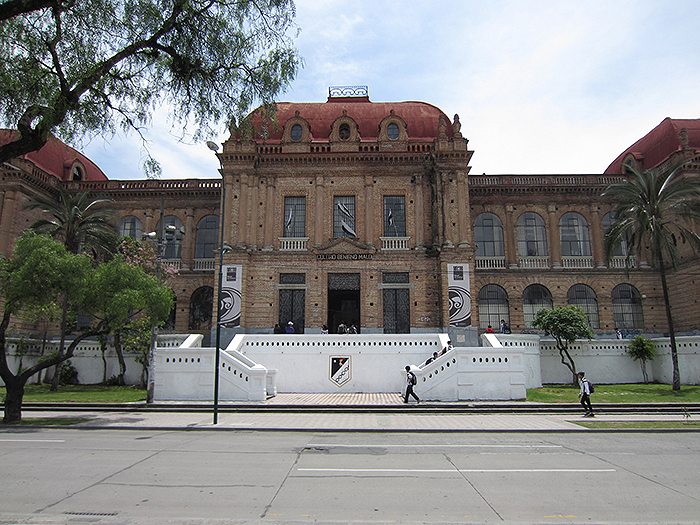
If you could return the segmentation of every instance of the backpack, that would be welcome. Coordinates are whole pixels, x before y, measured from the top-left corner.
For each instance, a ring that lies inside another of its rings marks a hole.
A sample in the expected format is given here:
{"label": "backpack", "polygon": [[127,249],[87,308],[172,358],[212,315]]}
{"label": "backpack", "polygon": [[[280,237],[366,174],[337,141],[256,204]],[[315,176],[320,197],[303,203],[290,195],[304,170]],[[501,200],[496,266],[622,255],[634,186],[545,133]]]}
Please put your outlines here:
{"label": "backpack", "polygon": [[588,385],[589,394],[591,394],[595,392],[595,389],[593,384],[586,378],[585,378],[582,380],[589,384]]}
{"label": "backpack", "polygon": [[411,378],[411,385],[416,385],[417,383],[417,376],[412,372],[410,372]]}

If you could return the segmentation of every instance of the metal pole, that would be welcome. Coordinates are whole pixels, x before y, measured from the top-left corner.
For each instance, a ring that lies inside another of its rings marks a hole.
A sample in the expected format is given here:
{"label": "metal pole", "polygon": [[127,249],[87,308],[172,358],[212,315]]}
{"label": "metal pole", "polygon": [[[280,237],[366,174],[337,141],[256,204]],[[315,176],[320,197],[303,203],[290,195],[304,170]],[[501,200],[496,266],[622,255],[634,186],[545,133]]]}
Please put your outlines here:
{"label": "metal pole", "polygon": [[[151,329],[151,342],[149,350],[148,363],[147,405],[154,402],[155,388],[155,359],[158,329],[156,323],[154,322]],[[162,273],[162,263],[164,240],[164,201],[165,195],[161,192],[160,217],[160,228],[158,229],[156,243],[156,276],[159,285],[163,283],[161,281]]]}
{"label": "metal pole", "polygon": [[220,259],[218,281],[216,327],[215,350],[215,368],[214,391],[213,423],[215,426],[218,422],[218,406],[219,386],[220,364],[220,336],[221,310],[222,300],[221,302],[223,266],[224,246],[224,223],[225,197],[226,191],[222,179],[222,195],[220,219],[220,231],[221,229],[219,252],[220,250]]}

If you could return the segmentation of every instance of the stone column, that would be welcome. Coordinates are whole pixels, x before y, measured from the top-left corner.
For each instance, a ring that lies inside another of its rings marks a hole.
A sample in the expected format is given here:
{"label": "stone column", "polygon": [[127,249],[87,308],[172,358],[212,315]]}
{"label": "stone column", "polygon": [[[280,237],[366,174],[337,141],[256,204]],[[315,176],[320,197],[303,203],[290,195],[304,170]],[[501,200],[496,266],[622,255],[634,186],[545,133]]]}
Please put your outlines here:
{"label": "stone column", "polygon": [[[365,241],[367,245],[374,246],[374,226],[376,214],[375,213],[375,208],[373,200],[373,178],[371,175],[367,175],[364,180],[365,192]],[[383,217],[383,202],[380,206],[380,217]]]}
{"label": "stone column", "polygon": [[255,251],[260,243],[262,239],[260,239],[259,223],[260,219],[259,192],[259,176],[249,176],[249,206],[250,212],[249,216],[250,220],[247,238],[249,247]]}
{"label": "stone column", "polygon": [[597,204],[590,204],[591,222],[589,225],[589,232],[591,247],[591,252],[593,259],[593,266],[599,268],[605,268],[606,266],[604,259],[603,240],[603,233]]}
{"label": "stone column", "polygon": [[240,174],[240,195],[239,204],[237,245],[241,248],[247,248],[248,228],[248,180],[249,178],[247,174]]}
{"label": "stone column", "polygon": [[514,209],[513,205],[508,204],[504,206],[505,212],[505,220],[504,231],[506,266],[511,269],[518,269],[517,237],[517,226],[513,219]]}
{"label": "stone column", "polygon": [[267,179],[267,190],[265,208],[265,233],[263,250],[268,251],[272,251],[274,247],[275,213],[276,206],[275,199],[275,178],[270,176]]}
{"label": "stone column", "polygon": [[420,175],[416,175],[415,178],[415,242],[415,248],[425,250],[424,231],[425,226],[424,207],[423,184],[423,177]]}
{"label": "stone column", "polygon": [[469,246],[469,227],[468,223],[469,213],[469,196],[466,183],[467,175],[465,172],[458,172],[456,176],[457,178],[457,192],[458,214],[458,223],[459,247],[464,248]]}
{"label": "stone column", "polygon": [[442,246],[449,248],[455,247],[452,240],[454,237],[454,229],[452,226],[451,215],[450,196],[451,190],[450,192],[449,174],[443,172],[440,174],[442,189],[442,194],[441,198],[442,202],[442,218],[444,230],[443,233],[443,241]]}
{"label": "stone column", "polygon": [[142,226],[142,230],[143,234],[145,234],[156,231],[157,221],[160,220],[155,218],[155,213],[153,209],[144,209],[145,217],[144,222]]}
{"label": "stone column", "polygon": [[17,202],[17,192],[13,190],[8,190],[4,192],[2,207],[2,212],[0,216],[0,239],[1,244],[6,250],[6,255],[9,255],[12,251],[11,246],[14,241],[13,229],[15,221]]}
{"label": "stone column", "polygon": [[318,247],[323,243],[324,235],[323,227],[325,214],[328,212],[324,207],[324,176],[317,176],[315,182],[315,215],[314,238],[314,244]]}
{"label": "stone column", "polygon": [[186,215],[184,227],[185,227],[185,233],[183,236],[182,244],[181,265],[183,270],[188,270],[193,267],[194,253],[194,249],[196,241],[196,226],[194,220],[194,209],[191,207],[186,207]]}
{"label": "stone column", "polygon": [[561,269],[561,247],[558,224],[556,220],[556,206],[553,204],[548,204],[547,209],[548,213],[547,228],[547,238],[549,246],[549,252],[550,264],[552,268]]}
{"label": "stone column", "polygon": [[223,182],[223,187],[225,187],[225,203],[223,197],[223,190],[221,199],[219,212],[220,220],[223,221],[224,239],[230,246],[234,246],[233,235],[237,233],[237,229],[234,229],[235,221],[235,217],[233,205],[238,202],[238,199],[234,199],[234,192],[232,180],[231,176],[225,176]]}

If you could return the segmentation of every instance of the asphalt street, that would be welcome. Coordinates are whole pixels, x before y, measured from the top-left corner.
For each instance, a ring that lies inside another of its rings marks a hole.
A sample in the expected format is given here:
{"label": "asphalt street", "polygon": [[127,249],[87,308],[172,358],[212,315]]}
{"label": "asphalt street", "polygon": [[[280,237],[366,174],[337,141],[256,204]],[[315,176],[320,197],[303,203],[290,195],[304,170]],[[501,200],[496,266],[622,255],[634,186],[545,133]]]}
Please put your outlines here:
{"label": "asphalt street", "polygon": [[0,436],[0,523],[63,524],[86,522],[107,525],[205,523],[303,524],[310,523],[506,523],[687,524],[700,522],[700,443],[697,432],[657,433],[397,433],[210,431],[102,430],[2,428]]}

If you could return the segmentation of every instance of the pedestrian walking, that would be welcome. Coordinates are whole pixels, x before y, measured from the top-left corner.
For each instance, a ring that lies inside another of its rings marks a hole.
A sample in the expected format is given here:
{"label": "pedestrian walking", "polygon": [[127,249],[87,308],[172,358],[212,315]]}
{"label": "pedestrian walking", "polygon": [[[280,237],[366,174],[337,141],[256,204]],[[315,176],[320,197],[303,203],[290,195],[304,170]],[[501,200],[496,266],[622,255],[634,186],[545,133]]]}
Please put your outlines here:
{"label": "pedestrian walking", "polygon": [[581,371],[577,373],[581,389],[579,394],[580,402],[585,412],[584,417],[594,417],[592,406],[590,401],[591,387],[590,383],[585,377],[585,373]]}
{"label": "pedestrian walking", "polygon": [[417,383],[417,378],[415,374],[411,370],[410,366],[408,364],[405,368],[407,375],[407,382],[406,391],[404,399],[404,403],[408,403],[409,396],[413,396],[418,403],[420,403],[420,400],[413,390],[413,388]]}

